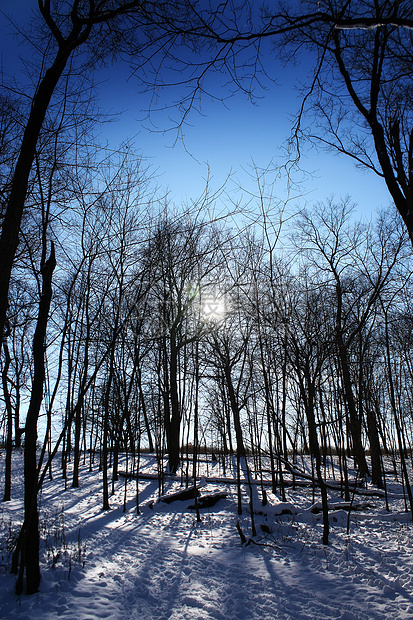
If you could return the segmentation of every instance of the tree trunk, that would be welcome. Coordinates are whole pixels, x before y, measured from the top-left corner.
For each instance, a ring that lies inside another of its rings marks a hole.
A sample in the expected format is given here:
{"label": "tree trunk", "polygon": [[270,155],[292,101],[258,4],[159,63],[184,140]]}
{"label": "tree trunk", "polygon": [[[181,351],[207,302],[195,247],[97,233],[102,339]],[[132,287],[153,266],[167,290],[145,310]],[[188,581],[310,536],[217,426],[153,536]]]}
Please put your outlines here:
{"label": "tree trunk", "polygon": [[2,374],[3,392],[6,407],[7,417],[6,455],[5,464],[5,481],[3,501],[4,502],[10,501],[11,497],[11,472],[12,450],[12,432],[13,422],[12,407],[9,390],[8,389],[8,372],[11,361],[11,359],[6,340],[3,345],[5,357],[5,361]]}
{"label": "tree trunk", "polygon": [[18,369],[19,364],[17,360],[18,360],[18,355],[16,349],[14,341],[13,344],[13,356],[15,359],[15,366],[16,370],[15,377],[15,396],[14,419],[14,432],[15,440],[14,444],[16,449],[21,448],[21,438],[24,432],[24,428],[20,428],[20,410],[21,394],[20,373]]}
{"label": "tree trunk", "polygon": [[394,387],[392,367],[388,326],[388,315],[382,304],[383,312],[384,310],[385,326],[386,362],[388,378],[390,402],[394,420],[400,456],[401,466],[409,501],[410,510],[413,518],[413,495],[408,473],[404,449],[404,444],[402,435],[402,431],[396,405],[395,391]]}
{"label": "tree trunk", "polygon": [[138,365],[137,373],[137,377],[139,394],[139,399],[140,407],[144,420],[149,446],[149,450],[152,454],[154,451],[154,447],[151,430],[147,413],[145,396],[143,391],[142,382],[142,371],[140,365]]}
{"label": "tree trunk", "polygon": [[315,457],[317,479],[320,489],[322,502],[323,522],[323,534],[322,541],[324,545],[328,545],[329,541],[329,530],[328,503],[327,492],[321,469],[321,456],[316,427],[316,421],[314,411],[314,405],[315,389],[310,377],[306,376],[307,390],[305,390],[303,384],[300,379],[300,387],[304,403],[308,425],[309,435],[309,439],[311,454]]}
{"label": "tree trunk", "polygon": [[234,388],[232,380],[230,365],[226,364],[224,370],[225,379],[228,392],[229,400],[232,412],[235,432],[237,444],[237,457],[245,457],[246,454],[243,440],[242,429],[240,419],[240,412]]}
{"label": "tree trunk", "polygon": [[175,335],[171,330],[170,341],[170,361],[169,365],[170,373],[169,381],[170,401],[170,415],[166,425],[167,444],[169,465],[168,463],[168,469],[170,473],[176,473],[179,466],[180,458],[180,437],[181,415],[178,390],[178,352]]}
{"label": "tree trunk", "polygon": [[52,241],[50,256],[41,269],[42,277],[42,291],[36,328],[33,341],[33,350],[34,372],[30,402],[26,420],[24,459],[24,520],[16,547],[13,568],[17,567],[18,559],[20,555],[20,564],[18,578],[16,584],[16,594],[21,594],[23,587],[23,580],[24,570],[26,570],[26,594],[32,594],[38,591],[41,577],[39,563],[39,538],[37,501],[38,485],[38,474],[36,453],[37,435],[37,423],[43,396],[43,390],[45,375],[45,368],[44,357],[46,332],[52,294],[52,276],[56,263],[54,245]]}
{"label": "tree trunk", "polygon": [[72,488],[79,488],[79,476],[80,454],[80,448],[81,426],[82,416],[81,407],[77,407],[74,420],[75,420],[74,446],[73,474],[72,483]]}
{"label": "tree trunk", "polygon": [[2,230],[0,238],[0,337],[3,337],[8,306],[8,293],[12,268],[19,241],[19,232],[27,193],[28,181],[34,158],[38,139],[49,104],[56,86],[65,68],[67,61],[75,46],[67,46],[66,50],[60,48],[53,63],[39,83],[33,101],[21,144],[19,157],[13,174],[10,193],[2,225]]}
{"label": "tree trunk", "polygon": [[382,466],[381,451],[379,435],[377,424],[376,415],[373,406],[372,400],[370,396],[370,390],[366,387],[366,413],[367,427],[371,452],[371,465],[372,483],[376,485],[379,488],[383,488],[383,479]]}
{"label": "tree trunk", "polygon": [[344,390],[344,396],[349,416],[349,426],[353,444],[354,455],[357,463],[360,477],[365,477],[369,475],[369,471],[366,459],[365,452],[362,442],[361,433],[362,428],[360,416],[357,413],[352,386],[346,346],[343,339],[340,329],[337,330],[337,339],[339,358]]}
{"label": "tree trunk", "polygon": [[112,375],[111,370],[109,373],[108,383],[105,390],[104,405],[103,433],[101,453],[102,481],[102,510],[110,510],[109,500],[108,479],[108,452],[109,430],[109,417],[110,391]]}

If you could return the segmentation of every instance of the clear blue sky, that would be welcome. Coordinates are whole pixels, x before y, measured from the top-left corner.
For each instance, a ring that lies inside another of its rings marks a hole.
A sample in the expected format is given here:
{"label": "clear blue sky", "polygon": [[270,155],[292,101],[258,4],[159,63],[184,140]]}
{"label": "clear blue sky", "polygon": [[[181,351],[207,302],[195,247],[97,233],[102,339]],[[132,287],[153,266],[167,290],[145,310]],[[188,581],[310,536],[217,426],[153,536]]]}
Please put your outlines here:
{"label": "clear blue sky", "polygon": [[[291,117],[299,108],[300,99],[294,87],[300,77],[300,68],[292,68],[287,71],[277,68],[277,86],[271,85],[254,106],[241,93],[222,103],[205,98],[202,102],[202,115],[193,110],[184,129],[185,148],[173,130],[163,133],[162,129],[171,128],[167,113],[156,114],[153,119],[158,125],[158,131],[151,131],[145,112],[149,100],[140,93],[133,77],[128,80],[128,69],[118,64],[113,68],[103,70],[97,79],[105,81],[100,88],[100,106],[112,112],[124,111],[117,121],[102,129],[102,137],[115,146],[121,141],[128,138],[157,173],[159,184],[170,190],[170,199],[176,203],[196,198],[201,194],[209,164],[213,188],[218,188],[231,172],[232,176],[227,187],[236,201],[239,194],[234,191],[238,185],[254,192],[254,187],[247,173],[253,160],[258,167],[266,168],[271,162],[278,166],[285,161],[284,149],[291,127]],[[378,207],[386,207],[390,201],[384,182],[371,173],[358,170],[348,158],[314,150],[303,157],[302,166],[314,175],[300,189],[309,202],[322,200],[332,194],[342,197],[348,194],[358,205],[360,212],[367,216]],[[16,74],[19,69],[19,60],[16,54],[16,44],[4,17],[0,15],[0,61],[2,70],[8,74]],[[36,0],[1,0],[0,8],[22,25],[27,19],[28,7],[37,5]],[[281,200],[285,197],[285,183],[280,180],[276,193]],[[170,103],[172,96],[166,93],[165,103]],[[217,85],[215,95],[219,98],[221,86]]]}

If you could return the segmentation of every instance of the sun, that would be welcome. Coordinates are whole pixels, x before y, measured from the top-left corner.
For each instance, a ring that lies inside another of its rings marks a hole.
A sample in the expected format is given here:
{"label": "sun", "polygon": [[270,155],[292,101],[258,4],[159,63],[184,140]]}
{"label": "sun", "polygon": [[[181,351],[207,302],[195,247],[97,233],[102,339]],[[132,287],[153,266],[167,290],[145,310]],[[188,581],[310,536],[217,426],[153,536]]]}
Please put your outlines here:
{"label": "sun", "polygon": [[226,312],[226,307],[225,300],[223,296],[212,296],[203,300],[202,305],[202,314],[206,320],[218,322],[224,319]]}

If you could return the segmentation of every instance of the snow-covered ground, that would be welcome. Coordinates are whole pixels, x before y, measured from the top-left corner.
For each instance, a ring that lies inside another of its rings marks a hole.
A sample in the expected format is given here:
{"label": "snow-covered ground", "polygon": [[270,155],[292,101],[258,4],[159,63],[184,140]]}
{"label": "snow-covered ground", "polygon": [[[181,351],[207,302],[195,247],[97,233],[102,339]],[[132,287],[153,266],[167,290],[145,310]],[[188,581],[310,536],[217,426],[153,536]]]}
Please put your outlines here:
{"label": "snow-covered ground", "polygon": [[[46,481],[41,497],[42,551],[42,579],[40,592],[32,597],[14,595],[14,576],[9,574],[9,549],[22,515],[22,456],[15,453],[13,463],[13,501],[0,505],[0,615],[1,619],[50,620],[140,619],[167,620],[201,619],[244,620],[288,619],[301,620],[356,620],[413,618],[413,533],[409,514],[405,512],[400,486],[395,482],[389,487],[391,513],[386,512],[383,498],[369,498],[370,509],[351,514],[350,533],[346,533],[347,512],[339,509],[332,511],[330,546],[321,545],[321,519],[308,510],[312,502],[311,489],[288,490],[288,501],[297,509],[297,515],[277,516],[275,507],[256,507],[264,515],[256,515],[257,534],[254,544],[242,545],[236,526],[238,520],[247,539],[252,535],[246,495],[243,515],[237,517],[236,486],[216,481],[223,475],[218,464],[209,463],[209,478],[201,492],[227,491],[228,496],[213,507],[202,509],[200,524],[193,510],[187,510],[192,500],[150,505],[157,497],[157,480],[140,480],[141,514],[137,515],[134,503],[134,480],[127,483],[127,511],[123,513],[124,479],[120,478],[110,502],[111,511],[101,511],[101,477],[96,467],[90,474],[86,465],[82,468],[80,489],[65,488],[56,465],[53,481]],[[179,481],[168,481],[166,490],[171,493],[179,488]],[[150,457],[144,457],[143,470],[154,471]],[[5,458],[2,454],[0,465],[2,475]],[[269,496],[273,506],[277,498]],[[340,500],[337,493],[331,500]]]}

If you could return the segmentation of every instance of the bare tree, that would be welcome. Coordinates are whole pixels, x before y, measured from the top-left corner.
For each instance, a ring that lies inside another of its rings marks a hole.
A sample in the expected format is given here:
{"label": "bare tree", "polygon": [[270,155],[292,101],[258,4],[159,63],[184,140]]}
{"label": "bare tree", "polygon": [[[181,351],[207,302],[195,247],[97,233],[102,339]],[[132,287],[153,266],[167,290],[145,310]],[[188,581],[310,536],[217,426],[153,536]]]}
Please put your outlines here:
{"label": "bare tree", "polygon": [[35,157],[37,145],[44,121],[54,93],[71,56],[89,40],[92,33],[99,29],[102,37],[105,24],[114,22],[125,15],[137,10],[138,2],[113,3],[109,9],[105,3],[90,3],[88,8],[75,1],[66,13],[62,3],[56,14],[50,0],[40,1],[38,6],[46,31],[46,46],[51,45],[53,52],[53,58],[48,51],[44,53],[43,63],[39,65],[39,71],[37,87],[32,99],[22,139],[18,158],[11,176],[10,189],[7,196],[0,240],[0,333],[3,334],[8,304],[8,292],[12,268],[19,241],[19,233],[28,190],[29,177]]}
{"label": "bare tree", "polygon": [[[161,216],[153,231],[147,244],[146,259],[152,266],[153,281],[148,306],[151,310],[150,316],[152,335],[157,344],[161,365],[159,378],[161,387],[164,424],[169,462],[169,471],[175,473],[179,464],[181,425],[184,413],[187,394],[185,390],[189,345],[201,337],[202,327],[197,320],[197,310],[202,290],[211,280],[217,267],[217,258],[222,247],[221,240],[213,224],[201,215],[201,211],[191,212],[175,217],[168,214]],[[208,200],[206,196],[204,206],[208,206]]]}
{"label": "bare tree", "polygon": [[45,363],[44,356],[46,331],[52,294],[52,277],[56,262],[54,246],[52,241],[49,259],[45,259],[41,265],[42,283],[42,293],[39,305],[39,312],[33,344],[34,373],[31,391],[31,397],[25,425],[24,475],[25,483],[25,517],[14,554],[13,562],[15,572],[20,555],[20,563],[16,589],[17,594],[22,593],[24,570],[26,570],[26,593],[31,594],[37,592],[40,581],[39,556],[39,538],[37,501],[38,485],[38,474],[36,450],[37,442],[37,423],[43,398],[43,388],[45,376]]}
{"label": "bare tree", "polygon": [[13,416],[13,412],[8,383],[8,373],[11,361],[10,354],[6,340],[3,345],[4,351],[4,365],[2,371],[2,380],[3,392],[6,409],[6,447],[5,470],[4,478],[5,477],[3,501],[10,501],[11,497],[11,472],[12,450]]}
{"label": "bare tree", "polygon": [[[153,75],[159,76],[163,62],[168,66],[172,62],[182,78],[182,69],[186,67],[186,76],[181,84],[189,90],[183,108],[184,116],[191,108],[197,96],[202,90],[203,77],[210,68],[216,66],[220,70],[231,65],[234,54],[234,42],[224,41],[222,31],[228,33],[238,30],[232,6],[220,5],[214,9],[210,6],[202,10],[189,0],[159,1],[142,3],[138,0],[92,0],[52,3],[48,0],[38,0],[37,29],[34,30],[36,55],[40,49],[36,72],[33,76],[36,89],[29,100],[18,155],[13,163],[7,190],[4,201],[4,215],[0,240],[0,334],[4,333],[11,273],[19,241],[19,234],[27,196],[28,186],[39,138],[49,110],[56,97],[65,105],[71,85],[83,74],[91,74],[94,68],[123,54],[133,60],[133,70],[142,82],[149,82],[149,87],[154,89]],[[182,55],[181,65],[177,67],[179,48],[195,52],[189,63],[186,53]],[[195,61],[200,48],[204,56]],[[199,69],[193,73],[192,68],[197,61]],[[199,38],[204,38],[204,45],[199,45]],[[230,16],[228,22],[224,17],[227,11]]]}
{"label": "bare tree", "polygon": [[[411,102],[413,83],[413,35],[412,31],[413,9],[410,0],[341,0],[337,2],[323,0],[297,3],[292,7],[281,9],[265,8],[263,16],[263,26],[258,38],[271,37],[286,62],[300,58],[303,50],[307,50],[315,62],[310,85],[304,90],[302,103],[293,132],[293,138],[299,154],[303,141],[307,138],[351,157],[357,165],[372,171],[383,178],[390,195],[404,222],[413,244],[413,193],[412,178],[413,120]],[[309,129],[305,129],[305,111],[309,112]]]}

